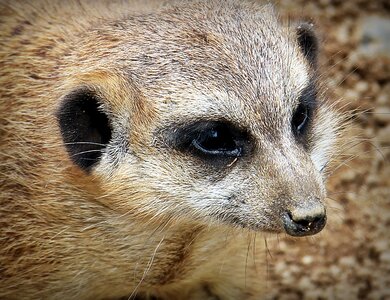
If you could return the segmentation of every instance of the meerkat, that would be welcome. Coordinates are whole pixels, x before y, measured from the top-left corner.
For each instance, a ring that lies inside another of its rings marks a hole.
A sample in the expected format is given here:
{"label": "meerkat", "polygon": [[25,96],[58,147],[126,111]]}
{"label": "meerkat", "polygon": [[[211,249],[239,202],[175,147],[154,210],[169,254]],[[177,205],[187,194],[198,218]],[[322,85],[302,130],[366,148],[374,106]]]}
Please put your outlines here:
{"label": "meerkat", "polygon": [[337,114],[322,92],[318,80],[317,62],[318,42],[311,25],[306,23],[282,24],[272,6],[238,1],[199,1],[174,4],[155,2],[142,6],[142,1],[0,1],[0,299],[180,299],[262,299],[266,277],[261,258],[263,252],[255,238],[263,232],[284,233],[293,236],[316,235],[326,224],[324,174],[337,136]]}

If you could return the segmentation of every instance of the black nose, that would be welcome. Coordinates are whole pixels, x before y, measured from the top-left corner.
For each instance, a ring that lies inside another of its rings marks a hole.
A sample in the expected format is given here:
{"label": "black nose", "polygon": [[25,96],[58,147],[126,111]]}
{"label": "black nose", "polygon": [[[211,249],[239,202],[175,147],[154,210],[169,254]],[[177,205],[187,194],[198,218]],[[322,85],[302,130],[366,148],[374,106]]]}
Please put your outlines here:
{"label": "black nose", "polygon": [[321,231],[324,227],[326,223],[326,217],[325,208],[323,207],[319,210],[317,206],[317,209],[307,210],[309,209],[297,209],[285,212],[283,216],[283,223],[286,233],[292,236],[302,236],[313,235]]}

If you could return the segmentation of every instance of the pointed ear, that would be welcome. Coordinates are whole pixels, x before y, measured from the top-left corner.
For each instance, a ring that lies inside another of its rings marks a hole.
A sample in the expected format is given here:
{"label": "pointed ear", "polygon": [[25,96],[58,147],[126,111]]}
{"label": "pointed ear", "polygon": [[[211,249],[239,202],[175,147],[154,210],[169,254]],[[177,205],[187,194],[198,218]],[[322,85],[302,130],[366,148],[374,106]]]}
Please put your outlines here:
{"label": "pointed ear", "polygon": [[93,167],[99,162],[103,151],[108,144],[111,138],[111,128],[109,119],[107,115],[101,107],[101,100],[99,95],[94,90],[87,87],[80,87],[66,95],[63,99],[61,104],[57,112],[57,118],[65,147],[71,160],[82,169],[89,173]]}
{"label": "pointed ear", "polygon": [[297,41],[300,48],[302,52],[306,58],[313,67],[316,67],[317,65],[318,49],[319,51],[318,41],[317,37],[314,31],[314,27],[312,23],[301,23],[296,27]]}

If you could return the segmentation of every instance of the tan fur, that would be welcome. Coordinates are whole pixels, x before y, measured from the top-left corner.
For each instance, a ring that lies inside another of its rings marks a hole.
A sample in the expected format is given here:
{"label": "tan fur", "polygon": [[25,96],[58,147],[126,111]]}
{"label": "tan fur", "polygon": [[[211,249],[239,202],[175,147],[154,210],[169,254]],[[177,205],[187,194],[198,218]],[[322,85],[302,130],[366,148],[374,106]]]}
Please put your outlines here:
{"label": "tan fur", "polygon": [[[314,194],[323,200],[325,193],[321,169],[328,159],[335,133],[335,116],[327,103],[322,101],[315,114],[313,138],[316,142],[311,153],[307,153],[293,142],[284,121],[289,119],[298,93],[307,83],[313,71],[299,50],[293,32],[279,24],[271,8],[230,2],[222,4],[203,2],[166,9],[159,1],[150,4],[104,1],[1,1],[0,12],[0,299],[112,299],[126,296],[155,297],[163,299],[260,299],[265,278],[261,256],[263,252],[256,243],[254,230],[282,231],[279,215],[281,207],[291,207]],[[104,109],[115,117],[115,125],[130,146],[129,152],[119,153],[114,164],[108,152],[103,154],[100,164],[88,175],[72,163],[64,146],[55,115],[64,96],[79,86],[91,87],[105,99]],[[159,129],[165,125],[202,118],[217,119],[222,117],[237,122],[255,134],[259,151],[251,161],[233,161],[221,173],[197,166],[197,162],[159,144]],[[246,203],[239,213],[249,230],[213,218],[213,213],[220,213],[229,194],[236,203]]]}

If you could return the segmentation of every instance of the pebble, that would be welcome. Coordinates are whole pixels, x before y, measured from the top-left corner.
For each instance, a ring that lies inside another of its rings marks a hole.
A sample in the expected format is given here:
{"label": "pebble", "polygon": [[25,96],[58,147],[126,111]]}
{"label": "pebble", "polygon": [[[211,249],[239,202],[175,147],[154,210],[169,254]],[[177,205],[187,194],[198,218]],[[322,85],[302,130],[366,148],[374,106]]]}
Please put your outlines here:
{"label": "pebble", "polygon": [[371,16],[363,19],[360,23],[360,43],[359,52],[367,56],[372,57],[376,55],[383,55],[390,56],[390,19],[377,16]]}
{"label": "pebble", "polygon": [[349,266],[349,267],[357,265],[356,264],[356,258],[352,256],[343,256],[345,257],[341,257],[339,260],[340,265]]}
{"label": "pebble", "polygon": [[389,125],[385,127],[378,130],[378,132],[375,138],[380,144],[383,144],[383,146],[388,146],[386,147],[390,146],[388,145],[390,141],[390,124],[387,124]]}
{"label": "pebble", "polygon": [[289,266],[289,270],[290,270],[292,274],[296,274],[301,272],[301,268],[297,265],[295,264],[293,264]]}
{"label": "pebble", "polygon": [[276,263],[274,267],[275,272],[281,274],[285,269],[286,271],[287,265],[284,261],[283,261]]}
{"label": "pebble", "polygon": [[283,240],[281,240],[277,245],[277,249],[282,252],[286,252],[288,250],[288,246],[286,242]]}
{"label": "pebble", "polygon": [[281,295],[276,299],[281,300],[301,300],[299,296],[297,294],[291,293],[287,293],[289,294],[283,294]]}
{"label": "pebble", "polygon": [[314,290],[309,290],[305,292],[305,299],[310,300],[314,300],[323,299],[324,295],[322,291],[318,289],[312,289]]}
{"label": "pebble", "polygon": [[377,97],[377,101],[376,101],[379,106],[386,106],[390,105],[390,83],[388,83],[384,85],[381,90]]}
{"label": "pebble", "polygon": [[335,277],[339,275],[341,271],[341,269],[336,265],[331,265],[329,269],[329,270],[333,277]]}
{"label": "pebble", "polygon": [[351,182],[355,180],[353,179],[355,179],[357,175],[355,171],[351,169],[349,169],[345,170],[340,176],[340,180],[341,179],[346,182]]}
{"label": "pebble", "polygon": [[308,290],[313,288],[314,286],[314,285],[311,280],[308,276],[305,276],[301,278],[298,284],[299,288],[302,290]]}
{"label": "pebble", "polygon": [[382,93],[378,95],[376,102],[381,106],[385,106],[390,104],[390,90],[389,93]]}
{"label": "pebble", "polygon": [[296,278],[294,276],[293,277],[291,273],[287,268],[281,275],[281,280],[283,284],[288,286],[293,284],[296,283]]}
{"label": "pebble", "polygon": [[390,249],[390,244],[389,240],[380,240],[375,242],[374,241],[373,245],[376,250],[382,252],[386,250]]}
{"label": "pebble", "polygon": [[308,265],[312,263],[314,259],[313,258],[312,256],[306,255],[307,256],[303,256],[302,261],[302,262],[304,265]]}
{"label": "pebble", "polygon": [[390,264],[390,252],[382,252],[380,256],[380,261],[384,263]]}
{"label": "pebble", "polygon": [[347,101],[358,101],[360,98],[360,94],[355,90],[349,89],[345,91],[344,95],[344,99]]}
{"label": "pebble", "polygon": [[350,39],[350,34],[349,23],[348,25],[345,21],[341,26],[340,25],[338,29],[336,32],[336,37],[337,41],[341,44],[347,44]]}
{"label": "pebble", "polygon": [[355,86],[355,90],[360,93],[364,93],[365,92],[369,89],[369,85],[368,82],[364,81],[359,81]]}
{"label": "pebble", "polygon": [[374,118],[379,121],[385,123],[390,123],[390,107],[380,106],[382,107],[377,107],[375,108],[373,114],[374,112]]}

